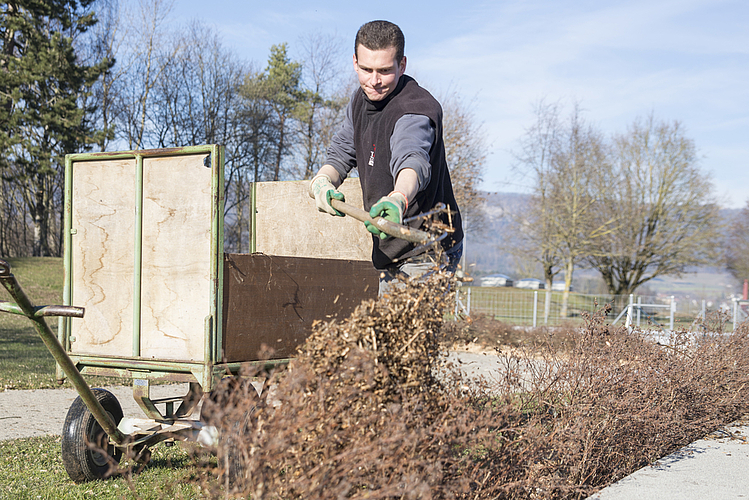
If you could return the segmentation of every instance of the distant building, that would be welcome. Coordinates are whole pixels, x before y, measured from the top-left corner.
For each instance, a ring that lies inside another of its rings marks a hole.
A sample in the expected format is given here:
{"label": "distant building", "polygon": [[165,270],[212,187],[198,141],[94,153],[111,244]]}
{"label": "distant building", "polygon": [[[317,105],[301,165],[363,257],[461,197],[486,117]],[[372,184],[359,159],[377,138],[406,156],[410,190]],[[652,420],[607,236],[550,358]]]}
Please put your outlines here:
{"label": "distant building", "polygon": [[485,287],[513,287],[513,282],[512,278],[502,274],[493,274],[481,278],[480,282],[480,286]]}

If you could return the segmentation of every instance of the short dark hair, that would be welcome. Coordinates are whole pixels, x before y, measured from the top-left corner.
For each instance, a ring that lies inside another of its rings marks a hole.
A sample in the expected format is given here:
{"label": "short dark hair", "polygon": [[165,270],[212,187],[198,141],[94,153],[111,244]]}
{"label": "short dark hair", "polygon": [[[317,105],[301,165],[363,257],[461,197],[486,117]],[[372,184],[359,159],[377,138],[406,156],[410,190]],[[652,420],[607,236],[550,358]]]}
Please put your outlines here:
{"label": "short dark hair", "polygon": [[355,50],[354,54],[358,59],[358,46],[361,45],[370,50],[384,50],[395,46],[396,52],[396,61],[400,63],[404,56],[405,44],[405,38],[400,28],[395,24],[388,21],[380,20],[376,20],[367,23],[361,26],[358,31],[355,40]]}

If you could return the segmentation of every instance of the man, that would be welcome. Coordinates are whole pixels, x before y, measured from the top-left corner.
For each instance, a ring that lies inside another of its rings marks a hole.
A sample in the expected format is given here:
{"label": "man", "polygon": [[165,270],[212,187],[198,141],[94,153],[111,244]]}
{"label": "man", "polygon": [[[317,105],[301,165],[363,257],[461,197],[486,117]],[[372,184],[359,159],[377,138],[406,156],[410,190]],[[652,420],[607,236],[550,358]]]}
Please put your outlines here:
{"label": "man", "polygon": [[[431,210],[439,203],[444,203],[452,212],[452,223],[455,231],[441,243],[453,272],[461,256],[463,233],[460,215],[454,195],[446,161],[442,130],[442,108],[434,98],[406,74],[405,38],[398,26],[386,21],[373,21],[363,25],[356,34],[353,62],[360,84],[348,106],[344,123],[331,142],[326,162],[311,181],[309,193],[315,200],[319,210],[337,216],[344,216],[331,206],[331,199],[345,200],[337,189],[354,167],[358,168],[365,208],[372,217],[381,216],[395,223],[402,223],[406,219]],[[382,270],[381,286],[402,274],[418,277],[432,266],[429,253],[404,240],[390,237],[371,224],[365,223],[373,238],[372,260],[375,267]],[[407,224],[419,227],[423,221],[416,219]]]}

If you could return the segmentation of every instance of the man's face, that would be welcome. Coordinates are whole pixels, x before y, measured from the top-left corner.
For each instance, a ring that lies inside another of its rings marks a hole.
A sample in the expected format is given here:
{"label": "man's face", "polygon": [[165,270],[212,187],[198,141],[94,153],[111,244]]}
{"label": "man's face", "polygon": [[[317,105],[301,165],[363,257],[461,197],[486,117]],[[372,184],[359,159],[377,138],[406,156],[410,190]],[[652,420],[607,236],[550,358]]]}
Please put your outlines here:
{"label": "man's face", "polygon": [[406,63],[405,55],[401,61],[397,61],[395,55],[396,51],[395,47],[381,50],[371,50],[359,44],[357,51],[353,58],[354,68],[358,76],[360,85],[366,96],[372,101],[381,101],[391,93],[397,85],[401,75],[405,73]]}

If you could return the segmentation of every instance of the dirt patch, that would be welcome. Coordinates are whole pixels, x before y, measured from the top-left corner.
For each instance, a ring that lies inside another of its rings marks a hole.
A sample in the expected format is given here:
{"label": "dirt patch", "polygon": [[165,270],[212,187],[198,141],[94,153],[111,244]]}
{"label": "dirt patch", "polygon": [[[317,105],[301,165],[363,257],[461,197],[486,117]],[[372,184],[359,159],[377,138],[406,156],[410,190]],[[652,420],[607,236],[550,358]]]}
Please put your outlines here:
{"label": "dirt patch", "polygon": [[520,348],[529,349],[535,349],[543,345],[551,346],[557,350],[569,350],[573,336],[582,327],[573,325],[566,325],[551,327],[527,327],[514,325],[494,319],[485,315],[478,314],[458,321],[446,321],[442,326],[440,333],[440,342],[451,350],[463,352],[481,353],[485,352],[498,353],[511,353]]}

